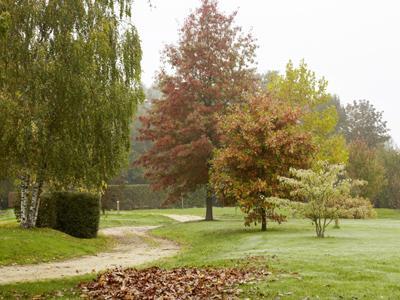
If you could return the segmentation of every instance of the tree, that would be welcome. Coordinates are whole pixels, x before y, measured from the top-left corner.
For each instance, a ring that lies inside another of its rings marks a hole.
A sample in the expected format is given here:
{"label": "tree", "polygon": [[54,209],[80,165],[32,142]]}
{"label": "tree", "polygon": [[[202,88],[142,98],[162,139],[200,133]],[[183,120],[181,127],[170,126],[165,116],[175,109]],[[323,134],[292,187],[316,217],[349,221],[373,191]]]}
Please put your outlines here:
{"label": "tree", "polygon": [[[155,190],[164,189],[168,191],[167,203],[177,201],[184,195],[195,190],[200,186],[208,185],[210,163],[213,149],[219,146],[220,138],[216,129],[216,117],[225,111],[227,107],[242,100],[246,92],[251,92],[256,86],[253,64],[256,47],[252,37],[241,33],[241,28],[234,25],[235,13],[228,15],[220,14],[216,1],[203,0],[201,6],[187,18],[181,30],[178,44],[166,47],[164,63],[166,65],[161,71],[159,77],[159,85],[163,95],[162,99],[155,100],[147,116],[141,118],[142,126],[140,140],[148,140],[153,142],[153,147],[138,160],[138,164],[146,168],[146,175]],[[212,220],[212,206],[213,192],[209,187],[206,199],[206,220]]]}
{"label": "tree", "polygon": [[341,216],[347,210],[353,209],[353,203],[360,203],[360,200],[348,204],[348,199],[351,199],[350,194],[353,187],[362,184],[362,181],[353,180],[346,178],[345,169],[345,165],[331,165],[326,162],[318,162],[316,170],[310,169],[306,170],[302,169],[295,169],[293,168],[289,171],[293,178],[285,177],[280,177],[280,181],[293,189],[292,196],[301,197],[307,200],[304,208],[304,212],[306,217],[312,220],[315,227],[317,237],[322,238],[325,236],[325,231],[328,225],[334,220]]}
{"label": "tree", "polygon": [[253,222],[260,222],[262,231],[267,230],[267,219],[280,222],[284,221],[285,217],[275,209],[281,204],[274,198],[280,196],[284,193],[278,181],[278,176],[286,175],[290,167],[308,167],[311,161],[314,148],[311,143],[311,138],[308,134],[300,132],[298,124],[300,115],[300,111],[288,108],[286,104],[265,95],[259,95],[250,99],[248,103],[234,106],[227,115],[221,116],[218,123],[222,140],[221,148],[216,150],[212,161],[211,180],[213,187],[217,193],[218,199],[228,204],[237,204],[246,215],[245,226]]}
{"label": "tree", "polygon": [[363,197],[368,198],[376,205],[378,205],[379,200],[378,196],[386,184],[385,173],[385,169],[376,149],[371,149],[364,141],[355,141],[349,145],[349,152],[350,154],[347,169],[348,175],[352,178],[357,179],[361,179],[367,182],[367,184],[361,187],[359,193]]}
{"label": "tree", "polygon": [[359,141],[364,142],[368,147],[375,148],[381,145],[390,139],[386,125],[386,121],[383,120],[383,113],[376,110],[376,109],[368,100],[362,100],[358,101],[353,101],[353,103],[346,106],[345,111],[346,116],[344,129],[343,132],[348,143]]}
{"label": "tree", "polygon": [[305,131],[311,133],[315,144],[319,147],[314,161],[326,160],[332,163],[346,163],[348,156],[345,141],[342,135],[336,132],[336,128],[338,121],[338,114],[334,105],[332,105],[332,96],[326,91],[328,83],[324,78],[317,79],[315,73],[308,69],[308,66],[302,61],[297,69],[290,60],[286,67],[286,71],[284,75],[277,74],[269,77],[268,84],[268,89],[273,96],[284,101],[295,108],[299,108],[303,111],[302,122],[302,126]]}
{"label": "tree", "polygon": [[378,195],[376,197],[376,206],[389,208],[400,209],[400,153],[398,149],[389,147],[385,147],[378,150],[378,157],[381,162],[383,166],[384,172],[385,184]]}
{"label": "tree", "polygon": [[85,0],[67,1],[23,1],[5,0],[0,2],[2,14],[0,50],[0,145],[0,169],[7,170],[7,176],[19,178],[21,185],[21,226],[26,227],[35,227],[42,187],[68,188],[81,187],[96,190],[115,174],[125,162],[129,147],[129,127],[137,102],[143,98],[140,83],[140,69],[141,52],[138,34],[130,21],[131,2],[122,0],[116,1]]}

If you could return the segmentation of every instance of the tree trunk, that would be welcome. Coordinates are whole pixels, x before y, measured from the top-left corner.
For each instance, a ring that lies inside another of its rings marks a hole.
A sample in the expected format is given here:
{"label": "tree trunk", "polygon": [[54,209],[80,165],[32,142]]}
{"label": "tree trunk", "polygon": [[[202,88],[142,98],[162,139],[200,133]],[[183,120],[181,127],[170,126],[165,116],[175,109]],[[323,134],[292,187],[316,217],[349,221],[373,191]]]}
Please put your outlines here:
{"label": "tree trunk", "polygon": [[21,227],[26,228],[30,227],[29,226],[28,213],[27,209],[29,204],[28,201],[29,178],[29,176],[25,175],[24,175],[21,177],[20,192],[20,203],[21,207],[20,214]]}
{"label": "tree trunk", "polygon": [[206,213],[205,220],[208,221],[213,221],[213,198],[207,192],[206,203]]}
{"label": "tree trunk", "polygon": [[40,197],[42,189],[42,183],[41,179],[37,179],[39,180],[33,185],[32,192],[31,203],[29,211],[30,212],[29,217],[29,224],[32,228],[36,226],[39,209],[40,203]]}
{"label": "tree trunk", "polygon": [[261,210],[261,231],[266,231],[267,229],[267,222],[266,211],[263,207]]}
{"label": "tree trunk", "polygon": [[340,218],[335,218],[335,223],[334,228],[339,229],[340,228],[339,219]]}

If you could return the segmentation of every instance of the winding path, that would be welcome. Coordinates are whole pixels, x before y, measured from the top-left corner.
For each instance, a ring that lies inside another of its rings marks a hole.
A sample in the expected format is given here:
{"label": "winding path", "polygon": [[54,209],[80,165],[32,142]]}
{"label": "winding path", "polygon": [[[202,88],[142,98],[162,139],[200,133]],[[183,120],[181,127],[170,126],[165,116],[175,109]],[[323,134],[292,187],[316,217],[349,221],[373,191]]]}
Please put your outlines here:
{"label": "winding path", "polygon": [[[52,262],[28,265],[23,265],[0,267],[0,285],[3,284],[26,281],[35,281],[49,279],[55,279],[91,273],[96,273],[100,271],[119,266],[126,267],[130,267],[177,254],[180,248],[177,244],[171,241],[147,235],[148,231],[160,226],[152,226],[130,227],[116,227],[101,229],[100,233],[105,235],[114,237],[118,242],[116,247],[108,252],[104,252],[91,256],[84,256],[77,258],[56,262]],[[165,215],[180,222],[184,222],[201,220],[202,218],[196,216],[178,215]]]}

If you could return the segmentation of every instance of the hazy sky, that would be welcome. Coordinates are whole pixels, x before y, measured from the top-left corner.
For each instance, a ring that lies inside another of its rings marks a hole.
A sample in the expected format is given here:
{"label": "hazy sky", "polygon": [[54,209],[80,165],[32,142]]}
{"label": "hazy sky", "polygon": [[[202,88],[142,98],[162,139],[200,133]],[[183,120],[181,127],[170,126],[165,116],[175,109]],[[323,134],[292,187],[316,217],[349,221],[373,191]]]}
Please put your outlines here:
{"label": "hazy sky", "polygon": [[[283,71],[288,60],[292,59],[296,64],[304,58],[309,67],[320,76],[324,76],[329,82],[329,92],[337,94],[344,104],[359,99],[368,99],[380,110],[384,110],[384,117],[397,144],[400,143],[400,1],[394,0],[219,0],[222,11],[229,13],[238,9],[236,23],[246,30],[251,30],[258,43],[258,68],[261,73],[270,70]],[[147,0],[135,0],[134,21],[142,38],[143,58],[143,83],[150,85],[160,64],[160,52],[166,43],[173,43],[177,41],[178,31],[187,15],[200,4],[200,0],[150,0],[154,7],[150,8]]]}

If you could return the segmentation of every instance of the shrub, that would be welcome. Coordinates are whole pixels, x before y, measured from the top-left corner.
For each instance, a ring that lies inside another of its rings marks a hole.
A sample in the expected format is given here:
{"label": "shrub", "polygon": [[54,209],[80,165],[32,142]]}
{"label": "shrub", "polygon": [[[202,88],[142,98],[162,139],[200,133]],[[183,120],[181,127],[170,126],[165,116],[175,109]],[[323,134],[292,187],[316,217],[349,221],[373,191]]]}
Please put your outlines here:
{"label": "shrub", "polygon": [[38,212],[38,216],[36,226],[39,227],[43,227],[56,228],[57,226],[57,204],[56,199],[52,194],[48,193],[45,193],[41,195],[40,200],[40,207]]}
{"label": "shrub", "polygon": [[99,226],[100,214],[99,197],[95,195],[87,193],[67,192],[59,192],[53,194],[57,199],[57,229],[70,235],[81,238],[91,238],[96,237]]}
{"label": "shrub", "polygon": [[[68,192],[56,192],[52,193],[45,193],[41,195],[41,200],[39,210],[38,212],[37,227],[47,227],[55,229],[76,237],[83,238],[89,238],[96,237],[99,225],[100,212],[99,211],[99,200],[98,196],[86,193]],[[14,211],[18,221],[20,219],[20,198],[16,196]]]}
{"label": "shrub", "polygon": [[354,198],[347,198],[344,200],[343,207],[344,209],[340,211],[339,216],[340,218],[357,219],[363,219],[372,218],[376,217],[376,212],[373,207],[372,203],[367,199],[360,197],[356,197]]}

